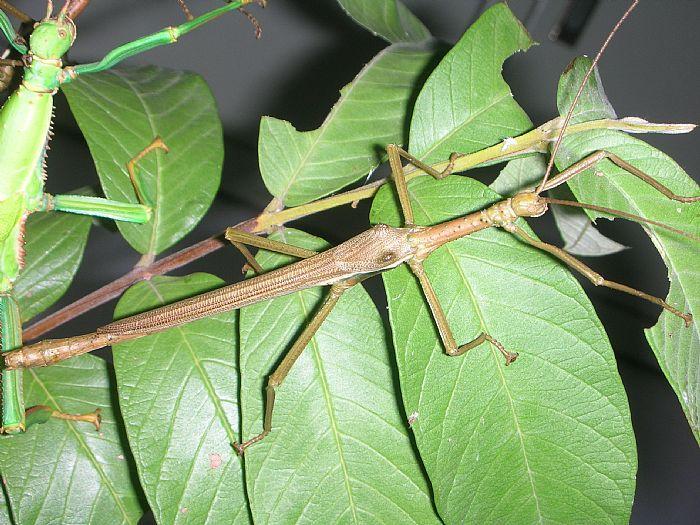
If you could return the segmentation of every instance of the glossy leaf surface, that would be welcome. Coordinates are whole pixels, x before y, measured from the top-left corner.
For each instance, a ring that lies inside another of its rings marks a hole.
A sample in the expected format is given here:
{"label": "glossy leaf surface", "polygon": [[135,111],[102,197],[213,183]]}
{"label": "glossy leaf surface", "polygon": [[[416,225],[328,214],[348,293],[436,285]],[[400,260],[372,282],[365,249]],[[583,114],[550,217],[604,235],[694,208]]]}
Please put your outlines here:
{"label": "glossy leaf surface", "polygon": [[98,432],[91,424],[50,419],[46,423],[30,427],[25,434],[0,438],[0,465],[17,523],[137,524],[143,513],[141,492],[134,478],[134,467],[124,433],[123,423],[119,414],[114,412],[114,378],[109,366],[101,359],[87,355],[47,368],[26,371],[24,381],[27,406],[44,405],[69,413],[88,413],[99,407],[102,412],[102,426]]}
{"label": "glossy leaf surface", "polygon": [[[700,329],[697,320],[700,316],[700,275],[697,270],[700,263],[696,241],[654,226],[643,227],[658,250],[669,271],[670,289],[666,302],[693,315],[695,320],[688,328],[681,319],[663,310],[658,323],[645,333],[663,371],[677,395],[696,438],[700,443],[700,383],[697,378],[700,368]],[[602,160],[595,168],[581,174],[568,184],[579,201],[621,210],[663,223],[700,237],[700,203],[683,203],[671,201],[651,187],[607,160]],[[557,165],[561,169],[598,150],[609,151],[656,179],[677,194],[688,196],[700,196],[700,188],[673,159],[644,142],[621,132],[611,131],[599,131],[594,133],[588,132],[569,137],[563,142]],[[571,85],[578,85],[589,62],[586,58],[580,59],[563,75],[558,96],[560,114],[568,111]],[[598,79],[594,76],[587,87],[588,101],[584,99],[575,112],[576,120],[590,113],[589,104],[594,108],[603,106],[607,101],[602,102],[591,94],[602,93]]]}
{"label": "glossy leaf surface", "polygon": [[338,0],[338,2],[348,15],[359,24],[391,43],[408,42],[419,42],[431,38],[430,32],[416,16],[399,0]]}
{"label": "glossy leaf surface", "polygon": [[154,210],[150,222],[141,225],[117,222],[119,229],[130,244],[141,253],[158,254],[185,236],[199,221],[207,211],[218,189],[223,161],[223,144],[221,124],[212,94],[203,79],[198,75],[150,66],[138,68],[118,69],[82,77],[63,88],[75,117],[88,142],[106,197],[125,202],[138,202],[126,169],[127,162],[141,152],[158,135],[171,150],[167,155],[161,151],[152,152],[139,162],[135,169],[144,189],[144,197]]}
{"label": "glossy leaf surface", "polygon": [[[190,323],[156,334],[114,346],[114,360],[117,376],[120,406],[126,422],[126,429],[143,488],[157,521],[161,523],[248,523],[242,474],[242,462],[231,445],[238,437],[236,312],[229,312]],[[117,307],[115,317],[122,317],[218,287],[224,283],[210,274],[193,274],[184,278],[158,277],[135,285],[124,294]]]}
{"label": "glossy leaf surface", "polygon": [[[264,440],[250,447],[245,456],[247,487],[255,523],[438,523],[430,501],[429,490],[410,442],[406,417],[398,406],[386,333],[376,308],[360,285],[345,293],[305,350],[277,392],[272,431]],[[241,312],[241,349],[243,433],[247,439],[261,431],[263,411],[263,388],[267,377],[319,306],[322,294],[319,287],[244,308]],[[275,239],[310,249],[326,248],[325,242],[295,230],[286,230]],[[265,269],[290,261],[288,257],[264,253],[258,258]]]}
{"label": "glossy leaf surface", "polygon": [[[446,523],[501,523],[570,522],[572,515],[587,523],[626,523],[629,517],[635,485],[636,453],[627,400],[607,337],[592,307],[574,277],[551,257],[528,247],[507,232],[488,229],[441,247],[424,264],[459,344],[464,344],[486,331],[520,357],[507,369],[502,354],[486,343],[457,358],[446,356],[417,280],[403,267],[383,273],[405,410],[415,415],[414,435],[434,491],[437,509]],[[418,224],[433,224],[482,208],[500,197],[473,179],[451,177],[443,181],[421,178],[410,182],[409,189]],[[399,214],[391,192],[383,189],[374,201],[371,220],[399,226]]]}
{"label": "glossy leaf surface", "polygon": [[26,227],[25,265],[13,288],[13,292],[19,303],[22,320],[27,321],[53,304],[64,294],[71,282],[81,262],[91,224],[91,217],[54,212],[32,214],[28,219]]}
{"label": "glossy leaf surface", "polygon": [[313,131],[298,132],[290,122],[265,116],[261,122],[258,150],[261,173],[269,192],[289,206],[295,206],[322,197],[366,176],[377,166],[385,154],[385,146],[389,143],[404,143],[406,139],[405,126],[415,94],[422,82],[436,54],[436,47],[429,45],[396,44],[383,50],[366,66],[352,82],[341,90],[341,96],[322,125]]}
{"label": "glossy leaf surface", "polygon": [[414,108],[410,131],[410,152],[426,162],[446,161],[453,152],[469,153],[494,144],[506,138],[520,134],[531,128],[531,121],[515,101],[509,87],[503,79],[501,71],[503,62],[514,53],[528,49],[533,43],[526,31],[505,4],[497,4],[485,12],[465,33],[434,70],[421,90]]}

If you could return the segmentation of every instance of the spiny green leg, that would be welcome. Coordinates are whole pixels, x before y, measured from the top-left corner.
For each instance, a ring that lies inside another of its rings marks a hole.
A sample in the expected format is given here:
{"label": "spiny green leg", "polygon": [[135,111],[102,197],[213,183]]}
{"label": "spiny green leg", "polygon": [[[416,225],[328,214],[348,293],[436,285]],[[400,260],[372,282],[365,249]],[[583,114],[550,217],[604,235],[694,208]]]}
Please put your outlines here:
{"label": "spiny green leg", "polygon": [[[2,432],[10,434],[21,432],[25,430],[25,417],[21,370],[2,370]],[[7,293],[0,295],[0,329],[1,351],[5,352],[22,346],[21,320],[18,305],[12,296]]]}
{"label": "spiny green leg", "polygon": [[620,291],[641,298],[658,305],[675,315],[683,319],[688,328],[692,321],[692,315],[688,313],[684,313],[673,307],[660,298],[619,283],[605,279],[599,274],[589,267],[559,247],[538,240],[532,237],[519,227],[511,223],[502,226],[508,231],[532,246],[547,252],[558,258],[579,272],[592,282],[595,286],[602,286]]}
{"label": "spiny green leg", "polygon": [[152,207],[147,203],[140,180],[136,175],[136,165],[148,154],[158,149],[166,152],[170,151],[160,137],[156,137],[151,143],[128,162],[126,167],[137,198],[141,204],[126,203],[102,198],[77,195],[58,195],[52,196],[45,193],[45,210],[53,210],[106,218],[127,222],[144,223],[150,219]]}
{"label": "spiny green leg", "polygon": [[[458,347],[444,312],[424,269],[422,260],[415,258],[408,261],[408,265],[417,278],[425,296],[438,330],[444,349],[449,356],[458,356],[486,341],[490,342],[502,353],[506,360],[506,365],[510,364],[518,357],[517,353],[507,351],[501,343],[485,332],[466,344]],[[387,150],[394,180],[396,185],[405,225],[409,227],[414,225],[414,217],[400,156],[406,157],[412,164],[438,179],[443,177],[442,172],[438,172],[413,157],[397,146],[388,144]]]}
{"label": "spiny green leg", "polygon": [[81,75],[103,71],[111,68],[125,59],[144,52],[159,46],[171,44],[177,41],[179,37],[188,33],[202,25],[230,11],[236,10],[245,5],[251,3],[252,0],[243,0],[229,3],[175,27],[169,27],[147,36],[122,45],[109,52],[102,60],[98,62],[64,68],[65,74],[61,82],[67,83]]}
{"label": "spiny green leg", "polygon": [[292,367],[324,321],[328,316],[344,292],[363,279],[351,279],[333,285],[323,303],[272,374],[269,376],[266,391],[265,413],[262,432],[254,437],[239,444],[234,442],[233,446],[240,455],[251,445],[260,441],[269,434],[272,428],[272,418],[274,406],[276,388],[281,385]]}
{"label": "spiny green leg", "polygon": [[[317,252],[292,245],[258,236],[244,231],[234,227],[229,227],[226,231],[225,237],[242,253],[247,262],[247,264],[257,275],[265,272],[257,262],[252,254],[245,245],[253,246],[258,248],[291,256],[301,258],[308,258],[317,254]],[[243,272],[248,271],[244,265]]]}
{"label": "spiny green leg", "polygon": [[613,153],[604,150],[600,150],[585,157],[550,179],[544,186],[541,191],[547,190],[556,187],[569,180],[578,174],[592,167],[602,160],[607,159],[630,174],[638,178],[661,193],[669,199],[684,203],[688,203],[700,201],[700,196],[688,197],[678,195],[673,192],[667,187],[652,177]]}

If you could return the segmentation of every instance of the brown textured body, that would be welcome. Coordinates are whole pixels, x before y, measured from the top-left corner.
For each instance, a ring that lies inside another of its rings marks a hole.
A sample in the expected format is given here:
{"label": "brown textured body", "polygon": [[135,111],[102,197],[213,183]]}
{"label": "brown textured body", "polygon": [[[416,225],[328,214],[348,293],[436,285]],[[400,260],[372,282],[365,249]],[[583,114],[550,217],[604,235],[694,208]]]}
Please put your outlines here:
{"label": "brown textured body", "polygon": [[314,256],[253,278],[110,323],[89,334],[63,339],[47,340],[9,352],[4,355],[6,370],[49,365],[115,343],[151,334],[214,314],[239,308],[261,301],[274,298],[315,286],[329,285],[357,277],[375,274],[397,266],[412,259],[421,260],[443,244],[495,225],[500,226],[514,221],[520,216],[535,216],[543,214],[547,205],[534,193],[525,193],[497,203],[486,209],[432,226],[424,227],[396,228],[381,223],[339,245]]}
{"label": "brown textured body", "polygon": [[378,225],[339,245],[317,255],[259,276],[146,312],[119,320],[98,329],[96,333],[131,334],[146,334],[165,329],[221,312],[240,308],[260,301],[277,297],[315,286],[332,284],[362,274],[379,272],[402,263],[414,253],[406,241],[411,229],[395,228],[384,225]]}
{"label": "brown textured body", "polygon": [[358,276],[377,273],[396,266],[406,261],[416,253],[416,247],[409,239],[410,235],[416,232],[417,228],[397,228],[384,225],[377,225],[339,245],[312,257],[261,275],[165,306],[113,322],[98,329],[92,333],[63,339],[45,340],[4,354],[5,369],[13,369],[46,366],[119,342],[151,334],[214,314],[239,308],[264,300],[281,296],[311,287],[332,284]]}

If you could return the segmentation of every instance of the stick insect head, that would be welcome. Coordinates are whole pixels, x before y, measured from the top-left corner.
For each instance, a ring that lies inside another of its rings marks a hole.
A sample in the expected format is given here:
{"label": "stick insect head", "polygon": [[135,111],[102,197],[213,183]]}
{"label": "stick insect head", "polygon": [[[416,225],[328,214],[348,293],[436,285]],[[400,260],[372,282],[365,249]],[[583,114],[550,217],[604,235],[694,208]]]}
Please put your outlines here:
{"label": "stick insect head", "polygon": [[48,60],[61,58],[68,50],[72,45],[76,36],[76,30],[75,25],[71,19],[66,15],[66,11],[71,1],[68,0],[59,13],[57,17],[52,19],[53,3],[49,0],[47,10],[47,16],[40,22],[36,24],[33,32],[30,38],[30,48],[33,54],[39,58]]}

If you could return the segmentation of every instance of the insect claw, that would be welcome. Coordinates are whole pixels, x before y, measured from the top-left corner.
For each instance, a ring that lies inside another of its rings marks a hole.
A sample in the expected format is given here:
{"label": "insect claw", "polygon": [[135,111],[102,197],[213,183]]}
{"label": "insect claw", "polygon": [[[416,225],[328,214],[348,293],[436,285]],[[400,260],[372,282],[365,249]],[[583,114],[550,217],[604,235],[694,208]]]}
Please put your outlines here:
{"label": "insect claw", "polygon": [[519,354],[519,353],[515,352],[511,352],[505,351],[504,355],[506,362],[506,366],[510,365],[512,363],[518,358]]}

